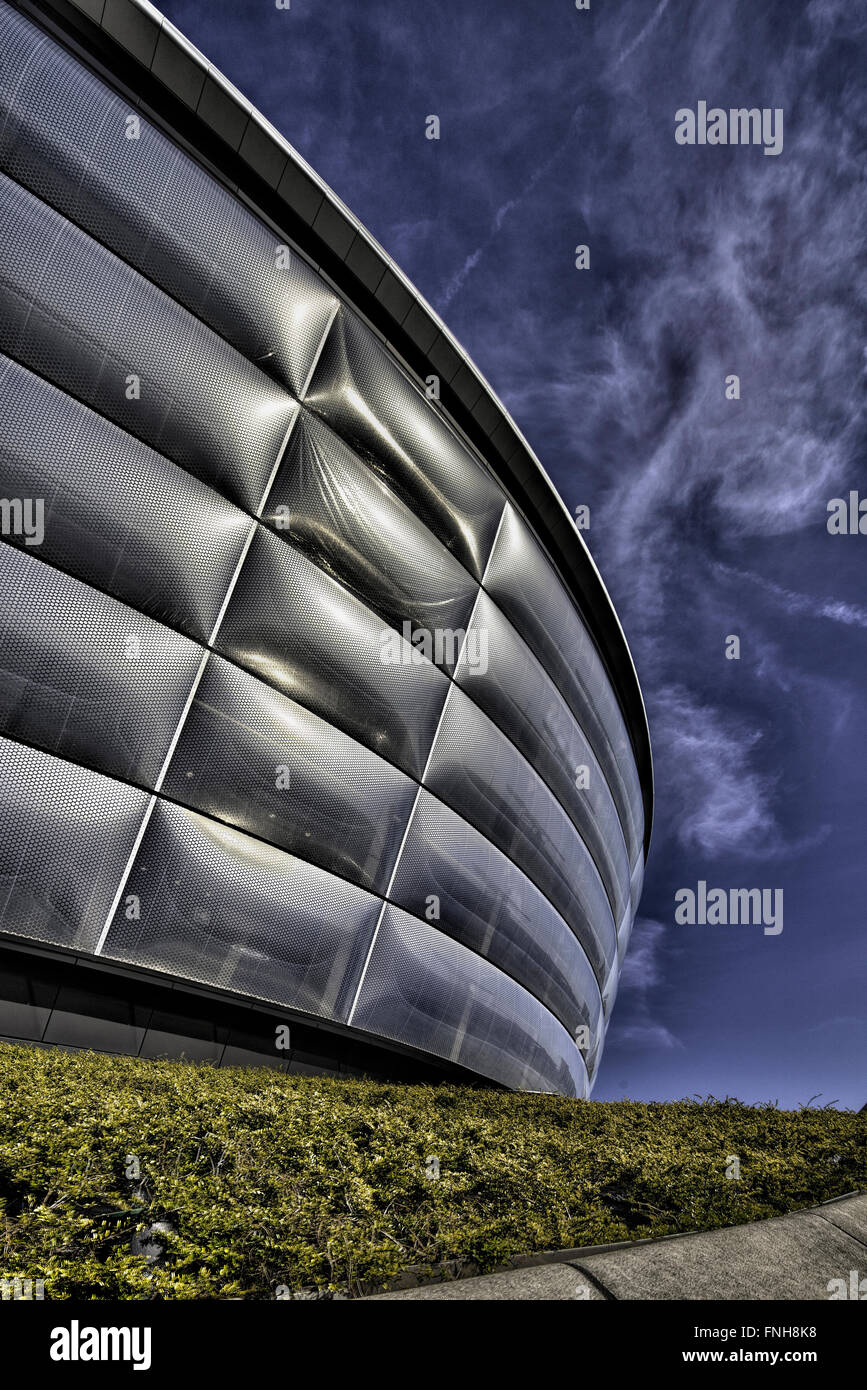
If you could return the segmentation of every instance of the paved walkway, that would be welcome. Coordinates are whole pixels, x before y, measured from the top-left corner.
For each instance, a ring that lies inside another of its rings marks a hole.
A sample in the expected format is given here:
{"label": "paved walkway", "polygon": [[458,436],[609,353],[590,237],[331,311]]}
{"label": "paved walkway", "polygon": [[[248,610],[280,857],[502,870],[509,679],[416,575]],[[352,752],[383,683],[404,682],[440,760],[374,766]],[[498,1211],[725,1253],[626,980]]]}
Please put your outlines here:
{"label": "paved walkway", "polygon": [[[378,1295],[382,1299],[423,1300],[654,1300],[747,1299],[826,1300],[845,1289],[848,1298],[863,1279],[860,1296],[867,1301],[867,1193],[860,1193],[789,1215],[721,1230],[665,1238],[601,1250],[569,1252],[568,1258],[485,1276]],[[844,1282],[830,1287],[832,1279]]]}

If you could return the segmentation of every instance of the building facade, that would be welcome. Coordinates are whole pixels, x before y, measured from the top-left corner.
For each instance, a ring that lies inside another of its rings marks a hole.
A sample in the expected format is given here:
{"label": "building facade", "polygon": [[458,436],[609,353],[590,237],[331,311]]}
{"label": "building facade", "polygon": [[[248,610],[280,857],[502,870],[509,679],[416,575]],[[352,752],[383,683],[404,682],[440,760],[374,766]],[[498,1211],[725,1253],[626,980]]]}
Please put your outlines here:
{"label": "building facade", "polygon": [[641,888],[653,802],[650,751],[641,695],[624,636],[592,560],[544,472],[487,384],[387,256],[287,144],[153,8],[129,0],[0,5],[0,585],[0,1036],[39,1043],[350,1073],[452,1078],[583,1097],[593,1081]]}

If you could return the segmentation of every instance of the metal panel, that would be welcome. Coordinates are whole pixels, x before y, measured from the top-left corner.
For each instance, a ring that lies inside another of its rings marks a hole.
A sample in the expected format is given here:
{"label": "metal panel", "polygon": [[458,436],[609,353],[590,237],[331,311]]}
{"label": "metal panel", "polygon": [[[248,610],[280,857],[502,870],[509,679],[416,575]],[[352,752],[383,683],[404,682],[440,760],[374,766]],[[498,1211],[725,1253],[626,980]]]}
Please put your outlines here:
{"label": "metal panel", "polygon": [[601,980],[616,957],[616,930],[607,896],[592,858],[563,809],[527,762],[498,729],[456,686],[452,686],[424,783],[493,842],[530,877],[548,897],[575,932]]}
{"label": "metal panel", "polygon": [[[641,888],[643,811],[633,753],[614,691],[573,600],[497,481],[392,353],[332,289],[235,196],[50,37],[0,0],[0,199],[6,215],[0,251],[0,436],[0,493],[10,498],[45,500],[45,537],[3,534],[0,580],[9,600],[0,625],[0,928],[146,966],[343,1023],[468,1068],[504,1085],[583,1096],[598,1061]],[[271,186],[306,182],[307,220],[351,261],[359,238],[219,77],[166,69],[162,55],[153,69],[210,120],[222,92],[224,134]],[[432,329],[422,335],[456,394],[488,430],[497,416],[474,373]],[[412,294],[389,269],[380,280],[354,268],[416,333]],[[446,641],[432,662],[400,634],[404,621]],[[154,1019],[148,1049],[178,1030]],[[158,797],[113,779],[156,785],[173,750]],[[222,619],[215,641],[228,660],[201,651]],[[7,741],[3,733],[52,750],[59,758]]]}
{"label": "metal panel", "polygon": [[584,1024],[594,1035],[601,1022],[601,992],[586,955],[572,931],[534,884],[487,839],[450,809],[421,790],[389,896],[397,904],[461,942],[516,979],[552,1011],[571,1033]]}
{"label": "metal panel", "polygon": [[0,930],[85,951],[93,951],[143,818],[148,799],[147,793],[0,737]]}
{"label": "metal panel", "polygon": [[327,338],[306,397],[309,406],[363,453],[439,538],[477,578],[481,578],[506,499],[492,477],[479,465],[377,339],[350,311],[342,307]]}
{"label": "metal panel", "polygon": [[485,577],[485,586],[554,679],[589,738],[617,803],[632,860],[643,842],[643,804],[632,748],[619,706],[596,649],[568,595],[528,529],[511,506],[507,510]]}
{"label": "metal panel", "polygon": [[340,1018],[352,993],[380,906],[379,900],[305,862],[239,832],[158,798],[104,945],[103,954],[260,999],[280,1003],[324,1017]]}
{"label": "metal panel", "polygon": [[137,436],[243,507],[257,510],[298,407],[289,395],[204,325],[90,237],[0,173],[0,196],[6,223],[0,243],[0,349]]}
{"label": "metal panel", "polygon": [[219,633],[218,644],[226,655],[413,775],[420,776],[449,685],[448,678],[428,661],[415,662],[413,648],[332,578],[263,526],[255,536]]}
{"label": "metal panel", "polygon": [[607,890],[615,919],[619,920],[629,900],[629,861],[618,814],[609,788],[590,745],[559,692],[538,661],[486,593],[480,594],[460,665],[454,678],[516,745],[543,778],[575,824],[593,856]]}
{"label": "metal panel", "polygon": [[203,652],[196,644],[35,559],[32,555],[0,544],[0,588],[4,599],[0,617],[0,732],[119,777],[152,787],[162,767],[201,661]]}
{"label": "metal panel", "polygon": [[[10,360],[0,356],[0,494],[5,498],[40,499],[44,505],[44,538],[38,548],[39,557],[152,616],[206,642],[212,630],[250,529],[250,518],[211,489],[99,415]],[[26,536],[5,533],[10,544],[28,546]]]}
{"label": "metal panel", "polygon": [[[304,409],[295,426],[283,462],[262,517],[310,554],[320,566],[343,582],[399,629],[406,620],[427,630],[454,633],[467,623],[478,588],[467,572],[415,516],[337,435]],[[443,651],[451,651],[451,635]]]}
{"label": "metal panel", "polygon": [[213,656],[209,662],[190,709],[163,787],[165,793],[207,814],[216,816],[370,889],[384,892],[416,794],[416,785],[396,769],[307,710],[250,675]]}
{"label": "metal panel", "polygon": [[557,1020],[526,991],[479,956],[426,924],[390,905],[385,908],[352,1019],[354,1026],[420,1049],[470,1069],[504,1085],[524,1090],[556,1091],[566,1095],[585,1096],[588,1082],[580,1052]]}
{"label": "metal panel", "polygon": [[[136,268],[236,346],[246,357],[264,364],[297,394],[302,391],[337,302],[334,292],[234,196],[118,96],[24,18],[0,5],[0,104],[6,116],[0,135],[0,168]],[[139,123],[136,139],[128,119],[133,115]]]}

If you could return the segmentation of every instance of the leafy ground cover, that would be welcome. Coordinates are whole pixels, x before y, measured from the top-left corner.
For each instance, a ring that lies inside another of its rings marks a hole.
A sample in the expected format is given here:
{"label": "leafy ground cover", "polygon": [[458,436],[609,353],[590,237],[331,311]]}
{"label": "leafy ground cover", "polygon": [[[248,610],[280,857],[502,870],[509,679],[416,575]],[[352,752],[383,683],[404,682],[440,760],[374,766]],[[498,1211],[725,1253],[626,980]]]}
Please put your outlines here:
{"label": "leafy ground cover", "polygon": [[[384,1286],[410,1267],[427,1269],[446,1261],[490,1270],[516,1254],[717,1227],[774,1216],[867,1186],[867,1116],[850,1111],[808,1108],[792,1111],[712,1098],[671,1103],[595,1102],[471,1089],[342,1080],[0,1045],[0,1211],[4,1223],[0,1278],[43,1279],[47,1298],[123,1299],[272,1298],[312,1289],[347,1294]],[[157,1221],[170,1229],[152,1238],[146,1232]]]}

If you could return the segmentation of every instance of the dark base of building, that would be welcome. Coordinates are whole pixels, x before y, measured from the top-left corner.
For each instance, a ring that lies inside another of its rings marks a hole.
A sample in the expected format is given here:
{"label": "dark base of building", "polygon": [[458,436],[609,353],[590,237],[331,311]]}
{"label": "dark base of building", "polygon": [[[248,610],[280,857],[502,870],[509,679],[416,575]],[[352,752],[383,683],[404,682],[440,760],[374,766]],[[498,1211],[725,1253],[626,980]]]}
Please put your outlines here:
{"label": "dark base of building", "polygon": [[[217,1066],[267,1067],[290,1074],[315,1074],[393,1082],[500,1087],[463,1069],[384,1042],[364,1042],[354,1033],[334,1025],[315,1022],[273,1004],[248,1003],[231,994],[167,977],[163,974],[37,943],[0,936],[0,1042],[150,1058],[180,1059]],[[289,1028],[289,1047],[278,1047],[278,1038]]]}

